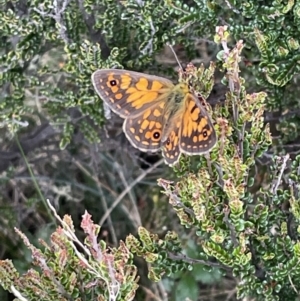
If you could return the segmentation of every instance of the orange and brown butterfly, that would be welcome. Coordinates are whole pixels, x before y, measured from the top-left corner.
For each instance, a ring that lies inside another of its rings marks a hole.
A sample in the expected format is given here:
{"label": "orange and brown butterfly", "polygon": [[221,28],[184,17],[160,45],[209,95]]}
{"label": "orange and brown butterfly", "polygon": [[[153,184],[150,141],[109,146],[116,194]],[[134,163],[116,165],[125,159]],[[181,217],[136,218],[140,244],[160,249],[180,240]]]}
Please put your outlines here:
{"label": "orange and brown butterfly", "polygon": [[108,69],[102,69],[94,72],[92,76],[92,80],[95,90],[108,106],[117,114],[125,119],[123,126],[123,130],[126,136],[133,146],[142,151],[156,152],[161,148],[166,164],[173,166],[177,163],[182,153],[190,155],[197,155],[209,152],[215,146],[217,139],[213,124],[207,111],[190,90],[188,85],[183,82],[175,85],[169,80],[165,78],[126,70]]}

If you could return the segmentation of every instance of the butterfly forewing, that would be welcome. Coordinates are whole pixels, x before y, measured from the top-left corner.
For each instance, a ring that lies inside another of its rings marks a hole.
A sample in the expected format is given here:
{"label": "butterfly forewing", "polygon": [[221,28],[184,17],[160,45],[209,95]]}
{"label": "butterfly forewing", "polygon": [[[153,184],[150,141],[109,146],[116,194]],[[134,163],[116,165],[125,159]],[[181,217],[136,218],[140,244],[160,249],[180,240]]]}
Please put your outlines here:
{"label": "butterfly forewing", "polygon": [[185,105],[185,109],[182,118],[182,123],[179,136],[180,136],[180,150],[184,153],[191,155],[200,154],[205,153],[212,149],[216,143],[217,139],[213,124],[207,112],[203,106],[199,103],[191,93],[188,93],[184,100]]}
{"label": "butterfly forewing", "polygon": [[145,74],[131,71],[112,69],[104,69],[102,70],[98,70],[92,74],[92,80],[95,90],[99,95],[109,106],[117,114],[124,118],[137,116],[144,112],[155,104],[161,102],[172,90],[174,86],[172,82],[167,79],[160,77]]}

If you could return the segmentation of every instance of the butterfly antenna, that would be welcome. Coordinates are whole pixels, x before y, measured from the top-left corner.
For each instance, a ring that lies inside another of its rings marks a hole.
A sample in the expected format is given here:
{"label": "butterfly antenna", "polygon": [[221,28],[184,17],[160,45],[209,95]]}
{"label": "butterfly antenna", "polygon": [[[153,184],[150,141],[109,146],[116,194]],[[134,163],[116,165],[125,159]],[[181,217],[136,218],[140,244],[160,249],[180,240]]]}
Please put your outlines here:
{"label": "butterfly antenna", "polygon": [[176,60],[181,70],[183,71],[183,69],[181,63],[180,63],[178,58],[171,44],[167,43],[167,44],[170,48],[173,53]]}

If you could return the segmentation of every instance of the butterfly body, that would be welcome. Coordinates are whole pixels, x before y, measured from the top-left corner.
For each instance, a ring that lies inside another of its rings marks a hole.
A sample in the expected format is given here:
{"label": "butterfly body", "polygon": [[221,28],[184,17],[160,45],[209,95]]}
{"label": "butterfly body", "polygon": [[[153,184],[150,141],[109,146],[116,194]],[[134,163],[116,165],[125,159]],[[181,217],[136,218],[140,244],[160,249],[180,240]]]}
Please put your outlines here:
{"label": "butterfly body", "polygon": [[133,146],[143,151],[157,152],[160,148],[167,164],[172,165],[178,162],[181,153],[185,153],[191,155],[204,153],[209,151],[215,144],[217,140],[213,125],[209,116],[205,109],[190,91],[188,85],[181,83],[174,85],[169,79],[126,70],[106,69],[93,72],[92,81],[95,89],[99,95],[114,112],[125,119],[123,126],[123,130],[126,136]]}

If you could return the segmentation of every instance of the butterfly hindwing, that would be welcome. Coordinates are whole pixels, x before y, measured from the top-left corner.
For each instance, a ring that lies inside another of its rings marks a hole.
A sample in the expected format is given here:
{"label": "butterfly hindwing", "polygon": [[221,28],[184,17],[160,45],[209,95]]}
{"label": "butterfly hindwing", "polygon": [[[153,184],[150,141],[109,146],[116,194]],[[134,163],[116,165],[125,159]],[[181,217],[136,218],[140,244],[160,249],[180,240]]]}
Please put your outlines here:
{"label": "butterfly hindwing", "polygon": [[165,121],[165,116],[164,112],[165,102],[161,102],[160,104],[147,109],[140,115],[136,117],[130,117],[125,120],[123,125],[123,129],[126,136],[131,143],[137,148],[143,151],[147,151],[154,152],[160,149],[161,145],[161,141],[163,133]]}
{"label": "butterfly hindwing", "polygon": [[179,139],[180,128],[181,124],[180,115],[176,116],[171,121],[171,126],[166,137],[162,138],[165,140],[162,143],[162,154],[165,160],[166,164],[171,165],[169,166],[175,165],[178,161],[180,157],[181,154],[179,146],[180,138]]}

